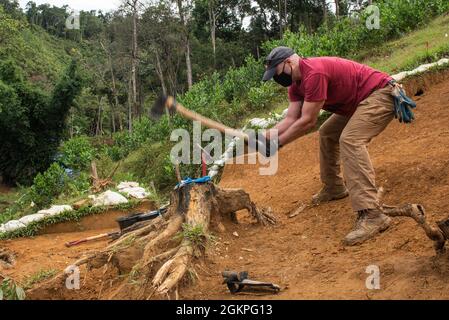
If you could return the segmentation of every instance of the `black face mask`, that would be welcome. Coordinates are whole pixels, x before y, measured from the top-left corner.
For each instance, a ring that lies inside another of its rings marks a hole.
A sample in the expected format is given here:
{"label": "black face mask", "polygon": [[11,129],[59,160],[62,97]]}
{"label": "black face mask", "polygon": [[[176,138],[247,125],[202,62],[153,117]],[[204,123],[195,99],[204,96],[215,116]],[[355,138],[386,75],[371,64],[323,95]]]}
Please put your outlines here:
{"label": "black face mask", "polygon": [[284,87],[289,87],[291,86],[293,82],[292,80],[292,76],[284,72],[285,66],[285,62],[284,65],[283,71],[281,74],[273,76],[273,80],[277,82],[279,84]]}

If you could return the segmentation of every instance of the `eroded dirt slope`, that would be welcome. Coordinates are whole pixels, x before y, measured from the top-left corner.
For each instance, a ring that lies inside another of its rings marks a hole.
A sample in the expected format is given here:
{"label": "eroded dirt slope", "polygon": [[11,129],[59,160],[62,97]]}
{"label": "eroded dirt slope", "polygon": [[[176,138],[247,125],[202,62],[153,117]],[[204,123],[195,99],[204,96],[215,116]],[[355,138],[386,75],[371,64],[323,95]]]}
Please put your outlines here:
{"label": "eroded dirt slope", "polygon": [[[449,260],[436,259],[432,244],[414,221],[398,217],[387,232],[360,246],[347,248],[341,245],[341,240],[351,228],[355,217],[347,199],[309,209],[292,219],[287,218],[289,213],[303,203],[308,202],[313,194],[320,189],[317,133],[313,133],[284,148],[280,153],[278,174],[271,176],[260,176],[258,165],[227,165],[220,186],[230,188],[244,188],[259,206],[272,207],[279,221],[275,227],[264,228],[250,223],[245,212],[238,212],[240,224],[225,223],[226,231],[216,235],[217,242],[208,252],[205,263],[195,266],[200,278],[179,291],[180,297],[186,299],[232,299],[236,298],[287,299],[383,299],[387,298],[424,299],[449,299]],[[396,120],[368,147],[377,173],[377,183],[387,189],[383,201],[388,204],[421,203],[427,208],[428,220],[434,222],[449,216],[449,96],[449,71],[438,75],[427,76],[409,83],[409,91],[414,93],[423,89],[423,94],[414,98],[418,101],[417,120],[413,125],[400,125]],[[68,249],[63,246],[64,242],[110,230],[102,223],[102,229],[75,233],[61,228],[62,233],[47,234],[35,238],[0,242],[0,246],[17,253],[16,267],[2,272],[19,280],[42,269],[61,270],[85,253],[105,246],[105,241]],[[279,295],[257,296],[251,295],[231,296],[222,282],[221,274],[223,270],[249,271],[251,278],[278,283],[283,289]],[[66,297],[72,299],[106,299],[108,294],[101,295],[99,279],[90,281],[88,277],[85,290]],[[381,290],[366,290],[366,268],[371,265],[379,265],[381,273]]]}

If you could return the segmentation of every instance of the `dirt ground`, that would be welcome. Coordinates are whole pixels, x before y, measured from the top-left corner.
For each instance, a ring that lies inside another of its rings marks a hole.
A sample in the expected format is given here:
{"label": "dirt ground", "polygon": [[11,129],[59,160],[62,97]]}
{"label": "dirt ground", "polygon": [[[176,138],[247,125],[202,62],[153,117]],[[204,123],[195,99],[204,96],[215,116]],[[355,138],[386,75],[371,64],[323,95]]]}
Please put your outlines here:
{"label": "dirt ground", "polygon": [[138,212],[142,212],[154,209],[154,204],[146,201],[131,211],[110,210],[106,212],[95,215],[85,217],[80,222],[66,222],[46,227],[40,231],[41,235],[30,238],[23,238],[4,241],[0,241],[0,247],[5,249],[14,256],[15,264],[13,268],[0,268],[1,273],[18,281],[23,281],[41,271],[55,270],[59,271],[63,270],[72,263],[87,253],[104,248],[107,244],[109,240],[102,240],[69,248],[65,248],[65,243],[100,234],[114,232],[119,230],[118,225],[115,221],[116,218]]}
{"label": "dirt ground", "polygon": [[[209,274],[204,273],[198,285],[183,291],[183,297],[193,299],[232,299],[225,286],[221,284],[219,272],[223,270],[248,271],[253,279],[278,283],[283,289],[279,295],[263,297],[269,299],[449,299],[449,259],[436,259],[432,243],[414,221],[398,217],[391,228],[380,236],[358,247],[344,247],[340,242],[350,230],[355,218],[347,199],[310,209],[291,219],[287,215],[303,203],[307,203],[320,188],[319,170],[318,133],[313,133],[280,150],[278,174],[271,176],[259,176],[258,165],[235,165],[226,167],[221,184],[225,188],[243,187],[259,206],[271,206],[279,220],[278,225],[270,229],[246,224],[230,226],[229,233],[222,238],[230,245],[219,245],[219,254],[211,259]],[[377,185],[386,188],[384,202],[393,205],[409,203],[419,203],[425,206],[429,221],[439,221],[449,216],[449,79],[449,73],[420,78],[407,84],[410,93],[424,92],[415,98],[419,106],[415,113],[417,118],[413,125],[404,125],[394,120],[386,130],[370,144],[369,149],[377,176]],[[368,276],[365,269],[371,265],[377,265],[380,269],[380,290],[368,290],[365,283]],[[240,237],[231,236],[235,230]],[[237,298],[255,298],[241,295]],[[442,81],[433,86],[429,84]]]}
{"label": "dirt ground", "polygon": [[[306,210],[294,218],[288,218],[289,213],[300,205],[309,201],[312,195],[320,189],[318,143],[318,133],[313,133],[280,150],[278,173],[273,176],[259,176],[259,165],[227,165],[220,186],[232,188],[244,188],[258,205],[272,208],[279,222],[275,227],[263,227],[249,223],[245,212],[239,212],[240,225],[226,222],[226,232],[216,234],[217,243],[208,250],[205,263],[196,266],[200,279],[179,290],[181,299],[431,299],[449,299],[449,258],[436,258],[432,243],[414,221],[397,217],[390,229],[376,238],[357,247],[344,247],[340,242],[350,230],[356,217],[346,199]],[[410,93],[421,93],[414,98],[418,103],[415,124],[405,125],[394,120],[386,130],[370,144],[369,149],[377,175],[377,184],[385,188],[384,202],[393,205],[420,203],[426,208],[429,221],[434,222],[449,217],[449,72],[417,78],[407,84]],[[0,242],[0,246],[17,254],[16,267],[1,272],[19,280],[42,269],[62,269],[86,252],[104,247],[105,241],[68,249],[64,247],[64,242],[112,230],[104,229],[46,234],[34,238]],[[283,288],[279,294],[262,296],[248,295],[231,296],[222,281],[221,274],[225,270],[248,271],[252,279],[277,283]],[[367,290],[365,283],[367,277],[366,268],[373,264],[380,268],[380,290]],[[90,291],[74,297],[87,299],[102,298],[94,288],[97,283],[89,283]]]}

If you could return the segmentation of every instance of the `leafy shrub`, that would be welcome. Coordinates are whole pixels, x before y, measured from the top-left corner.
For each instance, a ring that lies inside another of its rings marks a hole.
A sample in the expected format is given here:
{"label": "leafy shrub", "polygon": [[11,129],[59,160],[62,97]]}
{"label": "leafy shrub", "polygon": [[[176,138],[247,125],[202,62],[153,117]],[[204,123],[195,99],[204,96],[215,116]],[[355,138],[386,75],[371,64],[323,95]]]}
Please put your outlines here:
{"label": "leafy shrub", "polygon": [[241,100],[245,98],[248,91],[252,88],[257,87],[261,85],[261,79],[263,72],[264,68],[262,63],[256,60],[250,55],[245,61],[245,65],[239,68],[232,68],[225,74],[222,86],[223,93],[225,98],[228,103],[232,102],[234,99]]}
{"label": "leafy shrub", "polygon": [[273,83],[269,82],[270,83],[266,83],[259,87],[254,87],[249,90],[248,95],[248,102],[252,109],[254,110],[267,108],[271,104],[275,97],[277,93]]}
{"label": "leafy shrub", "polygon": [[65,167],[74,169],[79,170],[84,170],[89,167],[90,164],[95,155],[95,150],[92,146],[89,140],[86,136],[79,136],[66,141],[60,149],[61,154],[59,160]]}
{"label": "leafy shrub", "polygon": [[371,12],[364,11],[354,17],[348,17],[342,18],[333,24],[324,24],[320,26],[316,32],[309,34],[304,27],[301,27],[298,33],[286,32],[283,39],[270,41],[264,44],[264,51],[268,52],[276,46],[283,45],[293,48],[297,53],[307,57],[310,56],[337,56],[350,57],[358,53],[360,49],[379,45],[388,40],[398,37],[418,27],[423,25],[433,17],[449,10],[449,2],[442,0],[431,1],[423,0],[381,0],[374,4],[379,7],[380,13],[380,28],[371,30],[367,28],[365,23]]}
{"label": "leafy shrub", "polygon": [[89,174],[85,172],[81,172],[76,178],[72,179],[68,179],[66,185],[66,190],[65,188],[64,192],[66,195],[71,197],[75,196],[79,196],[88,192],[90,188],[90,176]]}
{"label": "leafy shrub", "polygon": [[0,285],[0,301],[3,300],[24,300],[26,296],[24,290],[19,286],[11,279],[7,278],[6,278],[4,279],[3,279]]}
{"label": "leafy shrub", "polygon": [[153,144],[146,144],[137,150],[131,153],[119,170],[118,174],[125,172],[132,172],[134,177],[147,184],[151,184],[151,181],[161,189],[165,189],[169,187],[173,187],[176,183],[176,177],[169,157],[171,145],[160,143],[155,143]]}
{"label": "leafy shrub", "polygon": [[53,163],[47,171],[43,173],[39,173],[34,179],[34,183],[31,189],[31,198],[38,208],[42,208],[49,205],[53,202],[53,199],[60,195],[64,190],[67,184],[68,178],[63,168],[56,163]]}
{"label": "leafy shrub", "polygon": [[163,117],[158,121],[156,122],[146,117],[143,117],[133,123],[133,131],[130,133],[125,131],[114,134],[114,145],[106,148],[106,152],[110,158],[116,161],[123,159],[131,152],[139,148],[143,143],[157,141],[167,140],[170,134],[170,131],[167,117]]}

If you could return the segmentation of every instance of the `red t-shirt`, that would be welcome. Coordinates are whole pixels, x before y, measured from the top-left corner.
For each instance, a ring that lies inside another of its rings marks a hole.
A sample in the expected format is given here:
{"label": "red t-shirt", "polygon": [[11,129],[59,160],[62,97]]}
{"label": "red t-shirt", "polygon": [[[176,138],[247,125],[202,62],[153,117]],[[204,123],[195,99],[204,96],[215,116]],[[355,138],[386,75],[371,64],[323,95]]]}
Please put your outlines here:
{"label": "red t-shirt", "polygon": [[288,91],[290,101],[294,102],[299,101],[315,102],[326,101],[323,109],[344,116],[352,116],[360,102],[366,99],[376,90],[385,87],[392,78],[387,74],[374,69],[368,66],[352,61],[336,57],[301,58],[299,65],[303,80],[299,83],[294,83],[290,86]]}

